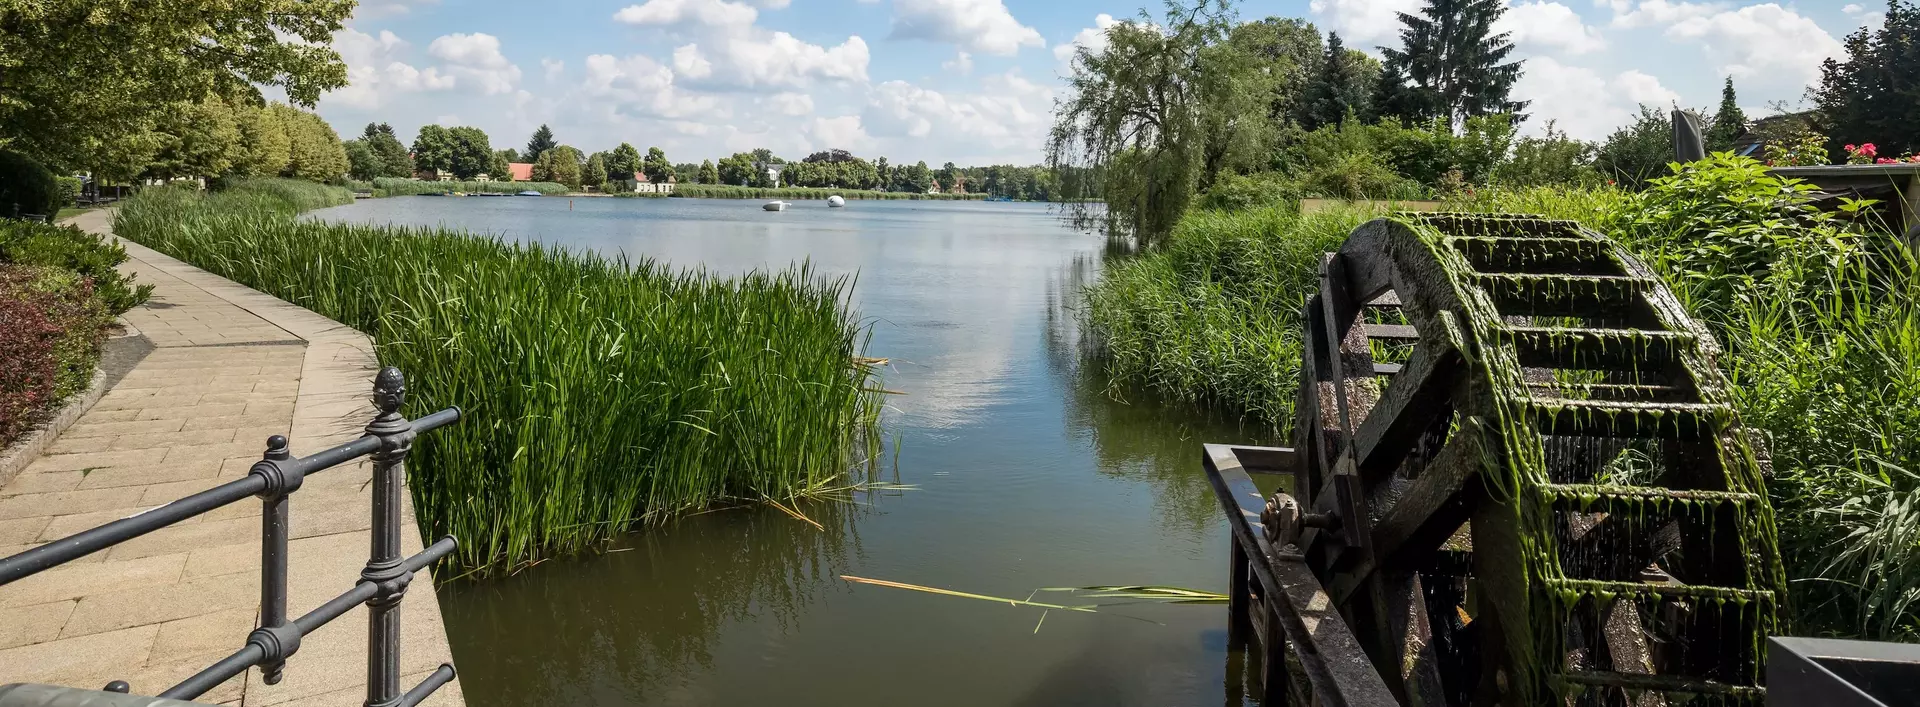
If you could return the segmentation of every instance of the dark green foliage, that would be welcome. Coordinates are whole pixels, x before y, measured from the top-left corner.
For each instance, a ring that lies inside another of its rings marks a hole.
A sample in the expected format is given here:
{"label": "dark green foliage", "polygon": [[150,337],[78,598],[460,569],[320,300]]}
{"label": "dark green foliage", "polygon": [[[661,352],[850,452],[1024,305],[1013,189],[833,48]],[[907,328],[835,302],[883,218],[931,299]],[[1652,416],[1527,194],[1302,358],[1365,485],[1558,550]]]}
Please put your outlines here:
{"label": "dark green foliage", "polygon": [[70,396],[87,388],[99,359],[99,345],[114,316],[105,311],[88,280],[58,268],[19,265],[0,261],[0,360],[6,363],[0,366],[0,449],[5,447]]}
{"label": "dark green foliage", "polygon": [[494,152],[489,161],[487,171],[491,179],[497,181],[512,181],[511,164],[518,155],[510,148]]}
{"label": "dark green foliage", "polygon": [[633,174],[642,171],[642,158],[638,150],[632,144],[623,142],[611,152],[606,162],[606,170],[612,179],[631,180]]}
{"label": "dark green foliage", "polygon": [[354,180],[369,181],[382,175],[384,165],[364,140],[357,139],[344,142],[343,146],[348,162],[348,175]]}
{"label": "dark green foliage", "polygon": [[62,193],[54,176],[45,166],[21,154],[0,150],[0,218],[10,218],[32,214],[44,215],[51,219],[62,207],[61,199]]}
{"label": "dark green foliage", "polygon": [[451,562],[462,569],[512,570],[549,555],[592,547],[639,525],[733,501],[782,500],[856,483],[877,451],[878,385],[863,358],[867,332],[847,305],[851,282],[798,268],[726,278],[701,271],[676,271],[651,260],[616,258],[445,231],[301,220],[273,196],[240,187],[207,198],[182,190],[148,190],[122,208],[115,230],[120,234],[366,332],[373,338],[380,362],[408,373],[408,416],[458,405],[465,420],[415,441],[407,473],[422,528],[428,535],[453,534],[461,543]]}
{"label": "dark green foliage", "polygon": [[641,168],[650,180],[656,183],[666,183],[674,174],[672,165],[668,160],[662,149],[650,146],[642,163]]}
{"label": "dark green foliage", "polygon": [[1882,156],[1896,157],[1920,151],[1920,9],[1907,0],[1889,0],[1883,24],[1877,28],[1862,27],[1845,40],[1847,56],[1843,62],[1830,58],[1823,62],[1821,83],[1811,91],[1823,119],[1822,130],[1829,138],[1828,150],[1833,162],[1845,161],[1844,144],[1874,143]]}
{"label": "dark green foliage", "polygon": [[62,208],[70,207],[76,204],[77,200],[83,189],[84,183],[80,178],[69,176],[55,176],[56,184],[59,195],[59,202]]}
{"label": "dark green foliage", "polygon": [[528,160],[536,159],[541,154],[559,145],[554,139],[552,130],[543,123],[534,133],[527,144],[526,149],[521,153]]}
{"label": "dark green foliage", "polygon": [[1383,64],[1382,71],[1368,100],[1369,120],[1382,120],[1395,119],[1405,122],[1417,122],[1438,112],[1430,93],[1411,84],[1402,61],[1389,58]]}
{"label": "dark green foliage", "polygon": [[1670,173],[1668,166],[1673,160],[1672,122],[1666,113],[1647,106],[1642,106],[1634,123],[1616,130],[1601,146],[1596,155],[1595,166],[1602,175],[1628,189],[1642,189],[1651,179]]}
{"label": "dark green foliage", "polygon": [[480,174],[489,172],[494,158],[494,151],[490,146],[488,137],[480,128],[462,126],[447,130],[447,136],[451,144],[447,169],[452,172],[458,179],[469,180]]}
{"label": "dark green foliage", "polygon": [[450,192],[478,193],[482,192],[501,193],[516,193],[522,191],[536,191],[544,195],[556,195],[568,193],[573,188],[563,184],[541,181],[528,181],[514,182],[499,180],[484,182],[472,182],[450,181],[445,182],[390,178],[374,179],[372,185],[377,197],[433,194],[444,194]]}
{"label": "dark green foliage", "polygon": [[1340,123],[1350,115],[1361,116],[1368,114],[1370,82],[1364,80],[1337,33],[1329,33],[1326,52],[1320,59],[1318,71],[1307,87],[1300,123],[1302,128],[1309,130]]}
{"label": "dark green foliage", "polygon": [[703,160],[699,169],[698,183],[705,185],[714,185],[720,183],[720,177],[717,169],[711,160]]}
{"label": "dark green foliage", "polygon": [[608,172],[605,153],[596,152],[589,156],[584,165],[581,174],[581,180],[582,184],[599,185],[608,182]]}
{"label": "dark green foliage", "polygon": [[1266,172],[1252,175],[1227,174],[1222,176],[1199,200],[1198,205],[1204,208],[1230,211],[1289,206],[1301,197],[1298,184],[1278,173]]}
{"label": "dark green foliage", "polygon": [[1521,74],[1520,62],[1506,62],[1513,49],[1507,33],[1493,33],[1492,27],[1505,12],[1505,0],[1427,0],[1417,14],[1400,13],[1402,47],[1382,49],[1388,65],[1405,71],[1419,99],[1400,101],[1388,96],[1388,104],[1396,110],[1401,106],[1424,106],[1427,110],[1410,117],[1427,118],[1439,117],[1455,124],[1470,117],[1494,114],[1519,114],[1527,104],[1508,99],[1511,87]]}
{"label": "dark green foliage", "polygon": [[385,177],[410,177],[414,173],[412,157],[408,153],[406,146],[399,141],[392,127],[386,123],[374,124],[370,122],[364,131],[361,139],[370,149],[380,165],[376,176]]}
{"label": "dark green foliage", "polygon": [[1733,150],[1736,141],[1746,130],[1746,117],[1737,102],[1737,98],[1731,77],[1725,79],[1721,101],[1705,136],[1707,149],[1711,152]]}
{"label": "dark green foliage", "polygon": [[423,172],[438,170],[451,170],[454,145],[448,130],[442,126],[429,124],[421,127],[412,145],[413,163],[416,170]]}
{"label": "dark green foliage", "polygon": [[57,268],[87,280],[94,296],[102,302],[110,316],[117,316],[146,301],[153,289],[152,285],[135,285],[133,276],[119,272],[116,267],[128,260],[124,248],[74,227],[19,221],[0,221],[0,263]]}
{"label": "dark green foliage", "polygon": [[1593,167],[1596,145],[1568,137],[1549,120],[1542,137],[1525,137],[1515,141],[1510,156],[1494,168],[1492,183],[1510,187],[1566,186],[1575,187],[1592,187],[1604,181]]}

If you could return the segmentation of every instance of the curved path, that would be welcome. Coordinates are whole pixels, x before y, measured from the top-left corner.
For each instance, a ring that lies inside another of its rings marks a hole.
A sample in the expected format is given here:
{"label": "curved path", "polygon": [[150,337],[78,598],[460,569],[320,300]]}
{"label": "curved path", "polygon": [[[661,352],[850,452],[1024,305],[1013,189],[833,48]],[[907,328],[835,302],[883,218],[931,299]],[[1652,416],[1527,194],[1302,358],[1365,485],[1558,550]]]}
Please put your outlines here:
{"label": "curved path", "polygon": [[[377,365],[370,339],[356,330],[133,243],[122,241],[132,259],[122,267],[157,287],[150,302],[123,317],[155,347],[35,461],[0,489],[0,557],[244,476],[271,434],[288,434],[296,456],[355,438],[375,413],[368,399]],[[136,693],[156,694],[241,647],[255,623],[258,599],[259,504],[244,501],[0,588],[0,683],[35,682],[97,688],[114,679],[128,680]],[[370,469],[364,462],[311,476],[291,500],[290,615],[298,616],[351,587],[368,556],[371,508]],[[304,640],[278,685],[266,686],[255,669],[211,691],[199,701],[243,705],[359,705],[365,700],[366,611],[352,611]],[[403,690],[452,657],[429,576],[422,574],[402,604]],[[111,212],[95,210],[67,221],[95,233],[110,234]],[[462,705],[458,681],[439,690],[427,705]],[[421,546],[409,503],[402,552],[416,553]]]}

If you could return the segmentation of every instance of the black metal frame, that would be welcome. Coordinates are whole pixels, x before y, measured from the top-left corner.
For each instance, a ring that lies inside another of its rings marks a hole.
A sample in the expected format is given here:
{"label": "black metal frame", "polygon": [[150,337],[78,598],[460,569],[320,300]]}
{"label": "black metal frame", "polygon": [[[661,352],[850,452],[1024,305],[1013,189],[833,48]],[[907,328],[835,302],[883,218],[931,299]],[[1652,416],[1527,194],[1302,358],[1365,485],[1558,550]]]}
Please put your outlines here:
{"label": "black metal frame", "polygon": [[1767,661],[1768,704],[1773,705],[1825,705],[1831,707],[1879,707],[1920,704],[1920,645],[1830,639],[1774,637],[1768,640]]}
{"label": "black metal frame", "polygon": [[[379,413],[359,439],[304,457],[291,458],[286,436],[270,436],[262,460],[253,465],[247,476],[120,520],[69,536],[0,560],[1,586],[253,496],[262,499],[261,592],[258,627],[250,633],[243,648],[157,696],[189,701],[257,665],[267,685],[279,684],[286,660],[298,651],[302,638],[363,603],[369,607],[367,707],[394,707],[417,704],[456,676],[453,666],[444,663],[421,683],[402,694],[399,684],[399,605],[414,574],[452,552],[458,545],[452,536],[443,537],[410,558],[400,554],[404,462],[416,436],[459,421],[461,412],[451,407],[410,422],[398,412],[405,396],[405,380],[398,368],[387,367],[376,376],[373,398]],[[370,558],[353,588],[293,621],[287,619],[289,496],[300,488],[305,477],[363,457],[373,461],[373,501]],[[131,686],[116,680],[104,689],[125,694]]]}

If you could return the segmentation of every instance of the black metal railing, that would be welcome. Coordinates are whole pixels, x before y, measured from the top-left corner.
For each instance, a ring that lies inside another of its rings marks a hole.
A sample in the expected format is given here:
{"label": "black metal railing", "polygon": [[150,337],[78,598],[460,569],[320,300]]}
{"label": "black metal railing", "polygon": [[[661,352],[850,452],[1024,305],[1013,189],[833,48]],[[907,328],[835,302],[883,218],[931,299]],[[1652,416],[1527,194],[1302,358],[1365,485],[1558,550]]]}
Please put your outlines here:
{"label": "black metal railing", "polygon": [[[250,497],[262,499],[261,590],[258,625],[238,651],[157,696],[190,701],[252,667],[259,666],[266,684],[278,684],[287,660],[298,651],[302,638],[364,603],[369,609],[367,707],[415,705],[456,676],[452,665],[444,664],[418,685],[402,694],[399,684],[399,605],[414,574],[456,549],[456,539],[445,536],[411,557],[400,556],[403,465],[416,436],[459,421],[461,411],[452,407],[409,422],[398,411],[405,398],[405,379],[399,370],[389,366],[376,375],[373,397],[379,413],[356,440],[302,458],[291,457],[286,436],[270,436],[263,459],[253,465],[246,477],[0,560],[0,587],[7,584]],[[362,457],[370,457],[374,468],[370,559],[352,589],[291,622],[287,616],[289,498],[308,476]],[[109,692],[129,692],[129,684],[118,680],[104,687]]]}

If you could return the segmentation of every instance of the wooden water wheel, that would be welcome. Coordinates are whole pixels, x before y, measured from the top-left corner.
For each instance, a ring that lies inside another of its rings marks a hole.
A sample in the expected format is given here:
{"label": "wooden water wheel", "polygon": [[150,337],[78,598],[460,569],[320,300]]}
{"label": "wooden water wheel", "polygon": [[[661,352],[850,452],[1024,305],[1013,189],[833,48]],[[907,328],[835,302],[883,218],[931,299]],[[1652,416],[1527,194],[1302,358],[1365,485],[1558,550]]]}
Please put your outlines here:
{"label": "wooden water wheel", "polygon": [[1364,224],[1322,262],[1320,291],[1307,304],[1291,495],[1276,494],[1262,515],[1263,548],[1292,545],[1395,698],[1408,705],[1665,705],[1757,702],[1764,639],[1774,631],[1784,580],[1759,464],[1730,407],[1713,340],[1645,266],[1607,239],[1572,222],[1520,217],[1438,213],[1398,216]]}

